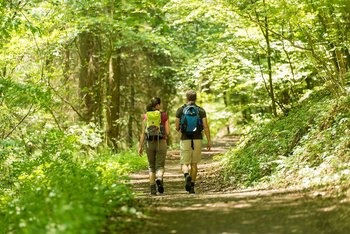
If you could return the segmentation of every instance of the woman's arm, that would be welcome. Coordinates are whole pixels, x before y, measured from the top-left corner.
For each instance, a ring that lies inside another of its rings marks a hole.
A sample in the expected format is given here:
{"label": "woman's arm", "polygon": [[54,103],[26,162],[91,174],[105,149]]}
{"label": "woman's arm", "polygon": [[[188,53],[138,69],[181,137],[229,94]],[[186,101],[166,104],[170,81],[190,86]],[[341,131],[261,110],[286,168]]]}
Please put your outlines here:
{"label": "woman's arm", "polygon": [[141,124],[142,126],[140,139],[139,144],[138,152],[140,156],[142,156],[143,148],[143,146],[145,138],[145,121],[144,118]]}

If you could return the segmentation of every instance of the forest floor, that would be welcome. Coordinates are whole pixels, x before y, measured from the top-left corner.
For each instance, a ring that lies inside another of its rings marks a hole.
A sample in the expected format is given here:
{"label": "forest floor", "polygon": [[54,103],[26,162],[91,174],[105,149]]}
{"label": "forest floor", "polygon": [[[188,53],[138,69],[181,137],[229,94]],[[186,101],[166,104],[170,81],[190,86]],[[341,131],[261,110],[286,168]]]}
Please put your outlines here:
{"label": "forest floor", "polygon": [[179,165],[179,151],[168,151],[164,181],[165,192],[156,196],[149,196],[148,170],[144,170],[132,175],[130,181],[139,199],[147,205],[147,217],[141,227],[129,230],[128,233],[156,234],[160,233],[203,234],[258,234],[267,233],[271,234],[290,233],[318,233],[350,233],[350,205],[348,200],[328,196],[323,192],[290,190],[292,189],[273,189],[263,190],[251,189],[239,190],[223,186],[218,175],[218,162],[213,160],[213,156],[226,152],[229,147],[233,147],[237,139],[233,138],[224,138],[215,144],[211,151],[203,151],[203,156],[199,168],[195,194],[190,194],[184,190],[184,178]]}

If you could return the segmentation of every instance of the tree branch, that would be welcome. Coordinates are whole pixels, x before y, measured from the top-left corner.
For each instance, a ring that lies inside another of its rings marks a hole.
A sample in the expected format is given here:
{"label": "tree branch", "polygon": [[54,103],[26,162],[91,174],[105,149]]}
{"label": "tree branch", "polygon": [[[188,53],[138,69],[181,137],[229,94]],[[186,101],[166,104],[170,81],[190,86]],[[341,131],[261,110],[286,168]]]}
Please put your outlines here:
{"label": "tree branch", "polygon": [[80,114],[80,113],[70,102],[65,99],[60,95],[59,95],[58,91],[53,88],[55,87],[51,87],[53,86],[48,82],[48,86],[54,91],[55,95],[57,95],[61,100],[72,108],[72,109],[82,120],[86,121],[88,120],[84,118],[82,114]]}
{"label": "tree branch", "polygon": [[16,125],[16,126],[13,127],[11,131],[7,134],[5,136],[3,139],[4,139],[8,138],[21,123],[28,117],[32,109],[33,105],[34,104],[32,104],[29,109],[27,113]]}
{"label": "tree branch", "polygon": [[[307,51],[312,51],[312,49],[295,44],[296,43],[290,40],[290,39],[279,33],[275,31],[270,28],[267,28],[268,32],[269,32],[278,37],[281,39],[288,41],[293,47]],[[264,31],[263,29],[267,30],[266,29],[266,28],[263,21],[262,23],[259,19],[260,18],[254,19],[250,14],[246,14],[249,16],[241,15],[244,18],[248,19],[252,22],[259,26],[262,32]],[[258,17],[257,15],[256,17]],[[256,14],[256,11],[255,12]]]}

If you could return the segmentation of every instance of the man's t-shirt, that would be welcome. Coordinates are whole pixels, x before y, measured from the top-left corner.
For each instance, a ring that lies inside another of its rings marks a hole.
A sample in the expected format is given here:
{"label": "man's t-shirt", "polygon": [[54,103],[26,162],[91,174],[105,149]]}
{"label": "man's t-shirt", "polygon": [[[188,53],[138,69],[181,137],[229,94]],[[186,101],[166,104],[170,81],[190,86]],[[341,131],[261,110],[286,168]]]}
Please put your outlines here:
{"label": "man's t-shirt", "polygon": [[[202,132],[196,132],[193,134],[193,138],[186,135],[187,134],[182,133],[181,138],[181,140],[196,139],[203,139]],[[201,107],[197,105],[194,106],[198,107],[199,113],[199,118],[201,119],[206,118],[206,111]],[[188,105],[186,104],[182,106],[176,111],[176,117],[180,119],[183,114],[183,109]]]}

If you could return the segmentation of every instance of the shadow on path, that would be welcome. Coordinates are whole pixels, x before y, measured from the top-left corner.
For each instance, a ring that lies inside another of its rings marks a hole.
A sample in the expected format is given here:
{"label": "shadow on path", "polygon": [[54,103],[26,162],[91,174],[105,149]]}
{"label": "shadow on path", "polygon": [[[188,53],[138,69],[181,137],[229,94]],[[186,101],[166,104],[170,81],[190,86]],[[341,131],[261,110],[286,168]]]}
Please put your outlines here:
{"label": "shadow on path", "polygon": [[200,165],[196,187],[196,194],[190,194],[184,190],[184,179],[180,169],[178,151],[168,151],[164,181],[165,191],[162,195],[149,196],[148,172],[145,170],[131,176],[131,182],[139,198],[150,204],[149,209],[150,215],[142,228],[135,233],[153,234],[164,233],[199,234],[255,234],[305,233],[309,234],[316,233],[350,233],[350,208],[349,203],[338,199],[324,197],[319,194],[314,195],[297,191],[279,190],[256,190],[216,191],[207,186],[206,174],[219,164],[211,159],[214,155],[226,152],[228,146],[233,146],[236,139],[226,139],[213,147],[211,152],[203,151],[203,159]]}

